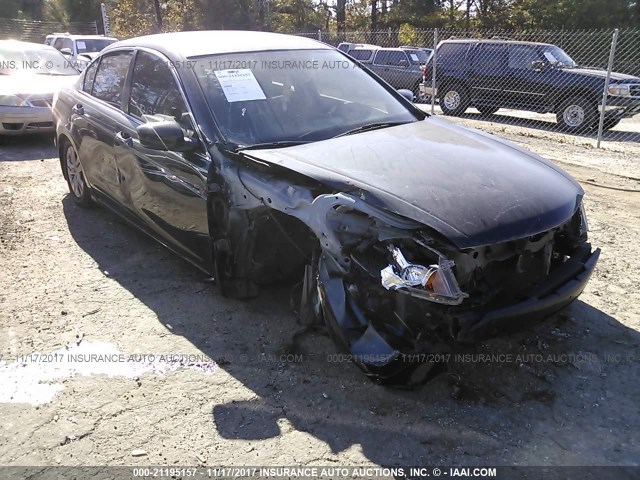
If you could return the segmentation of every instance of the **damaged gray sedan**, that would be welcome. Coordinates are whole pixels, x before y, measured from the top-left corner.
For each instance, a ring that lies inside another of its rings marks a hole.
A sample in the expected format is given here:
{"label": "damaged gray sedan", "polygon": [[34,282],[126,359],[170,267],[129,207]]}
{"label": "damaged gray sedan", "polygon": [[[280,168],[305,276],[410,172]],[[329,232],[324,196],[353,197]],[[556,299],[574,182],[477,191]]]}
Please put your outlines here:
{"label": "damaged gray sedan", "polygon": [[525,327],[572,302],[583,291],[600,254],[587,243],[587,222],[582,204],[583,190],[570,176],[546,160],[498,138],[423,113],[381,79],[339,51],[309,39],[267,32],[177,32],[131,39],[109,46],[88,66],[77,85],[59,92],[54,107],[61,166],[74,200],[83,205],[100,202],[215,278],[224,295],[239,298],[257,296],[260,285],[297,275],[302,278],[301,313],[305,318],[324,322],[338,345],[373,379],[418,382],[426,376],[428,354],[448,352],[460,345]]}

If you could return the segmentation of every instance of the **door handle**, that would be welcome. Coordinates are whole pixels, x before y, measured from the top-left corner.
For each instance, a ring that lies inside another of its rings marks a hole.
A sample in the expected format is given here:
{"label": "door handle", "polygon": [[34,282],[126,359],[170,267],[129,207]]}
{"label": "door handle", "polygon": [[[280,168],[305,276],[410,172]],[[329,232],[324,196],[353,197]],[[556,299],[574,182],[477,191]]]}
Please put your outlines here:
{"label": "door handle", "polygon": [[116,133],[115,137],[116,141],[124,144],[130,147],[134,146],[133,145],[133,141],[132,137],[128,133],[121,131],[120,131]]}
{"label": "door handle", "polygon": [[84,108],[82,104],[78,103],[72,107],[72,113],[79,115],[84,115]]}

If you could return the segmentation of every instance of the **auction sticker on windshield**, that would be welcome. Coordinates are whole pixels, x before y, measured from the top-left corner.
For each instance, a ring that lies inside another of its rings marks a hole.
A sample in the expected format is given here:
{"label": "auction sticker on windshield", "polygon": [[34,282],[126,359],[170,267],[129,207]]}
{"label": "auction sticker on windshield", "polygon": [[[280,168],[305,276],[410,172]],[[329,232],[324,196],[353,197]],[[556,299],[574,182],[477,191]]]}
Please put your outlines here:
{"label": "auction sticker on windshield", "polygon": [[265,95],[252,72],[250,69],[237,69],[235,70],[216,70],[215,74],[222,88],[226,98],[229,103],[241,101],[254,100],[262,100],[266,99]]}

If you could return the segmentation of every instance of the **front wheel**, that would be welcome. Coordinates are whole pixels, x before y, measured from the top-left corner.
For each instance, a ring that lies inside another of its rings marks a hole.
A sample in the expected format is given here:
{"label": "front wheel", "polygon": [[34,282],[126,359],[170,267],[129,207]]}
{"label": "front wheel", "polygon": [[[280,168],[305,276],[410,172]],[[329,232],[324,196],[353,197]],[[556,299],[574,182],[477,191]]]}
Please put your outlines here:
{"label": "front wheel", "polygon": [[569,133],[582,133],[587,131],[595,122],[597,114],[595,105],[584,97],[570,97],[561,102],[557,110],[556,115],[558,125],[565,131]]}
{"label": "front wheel", "polygon": [[443,88],[442,94],[440,97],[440,107],[445,115],[461,115],[465,112],[469,105],[470,101],[469,95],[466,88],[458,84],[451,84]]}
{"label": "front wheel", "polygon": [[64,140],[62,147],[62,163],[69,190],[75,202],[84,207],[92,206],[92,201],[90,193],[84,177],[84,173],[76,149],[68,140]]}

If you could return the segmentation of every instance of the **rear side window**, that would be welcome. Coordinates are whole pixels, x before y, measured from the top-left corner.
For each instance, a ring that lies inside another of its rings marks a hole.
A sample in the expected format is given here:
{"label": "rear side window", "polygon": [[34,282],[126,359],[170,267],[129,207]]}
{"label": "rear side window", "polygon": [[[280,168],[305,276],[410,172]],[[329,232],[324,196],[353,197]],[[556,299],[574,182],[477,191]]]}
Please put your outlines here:
{"label": "rear side window", "polygon": [[438,48],[438,63],[442,62],[444,65],[461,66],[465,64],[467,57],[467,50],[469,50],[469,43],[443,43]]}
{"label": "rear side window", "polygon": [[132,55],[131,51],[119,52],[103,56],[98,67],[92,90],[92,95],[118,108],[121,108],[122,94]]}
{"label": "rear side window", "polygon": [[147,121],[147,116],[154,115],[163,115],[175,118],[186,129],[192,129],[186,105],[173,75],[166,62],[151,53],[140,51],[137,55],[133,72],[128,110],[131,115],[143,121]]}
{"label": "rear side window", "polygon": [[361,49],[357,49],[359,50],[351,50],[349,51],[349,55],[353,58],[357,60],[364,61],[368,60],[372,57],[373,50]]}
{"label": "rear side window", "polygon": [[380,65],[386,65],[388,64],[389,54],[390,52],[386,50],[378,50],[376,53],[374,63]]}
{"label": "rear side window", "polygon": [[98,65],[101,62],[97,61],[91,64],[85,71],[82,90],[87,93],[91,94]]}
{"label": "rear side window", "polygon": [[63,39],[61,38],[57,38],[54,43],[53,45],[57,50],[61,50],[62,48]]}
{"label": "rear side window", "polygon": [[501,44],[495,44],[490,43],[486,44],[480,44],[473,57],[474,67],[476,71],[491,72],[495,72],[504,68],[506,61],[505,54],[506,56],[506,47]]}

